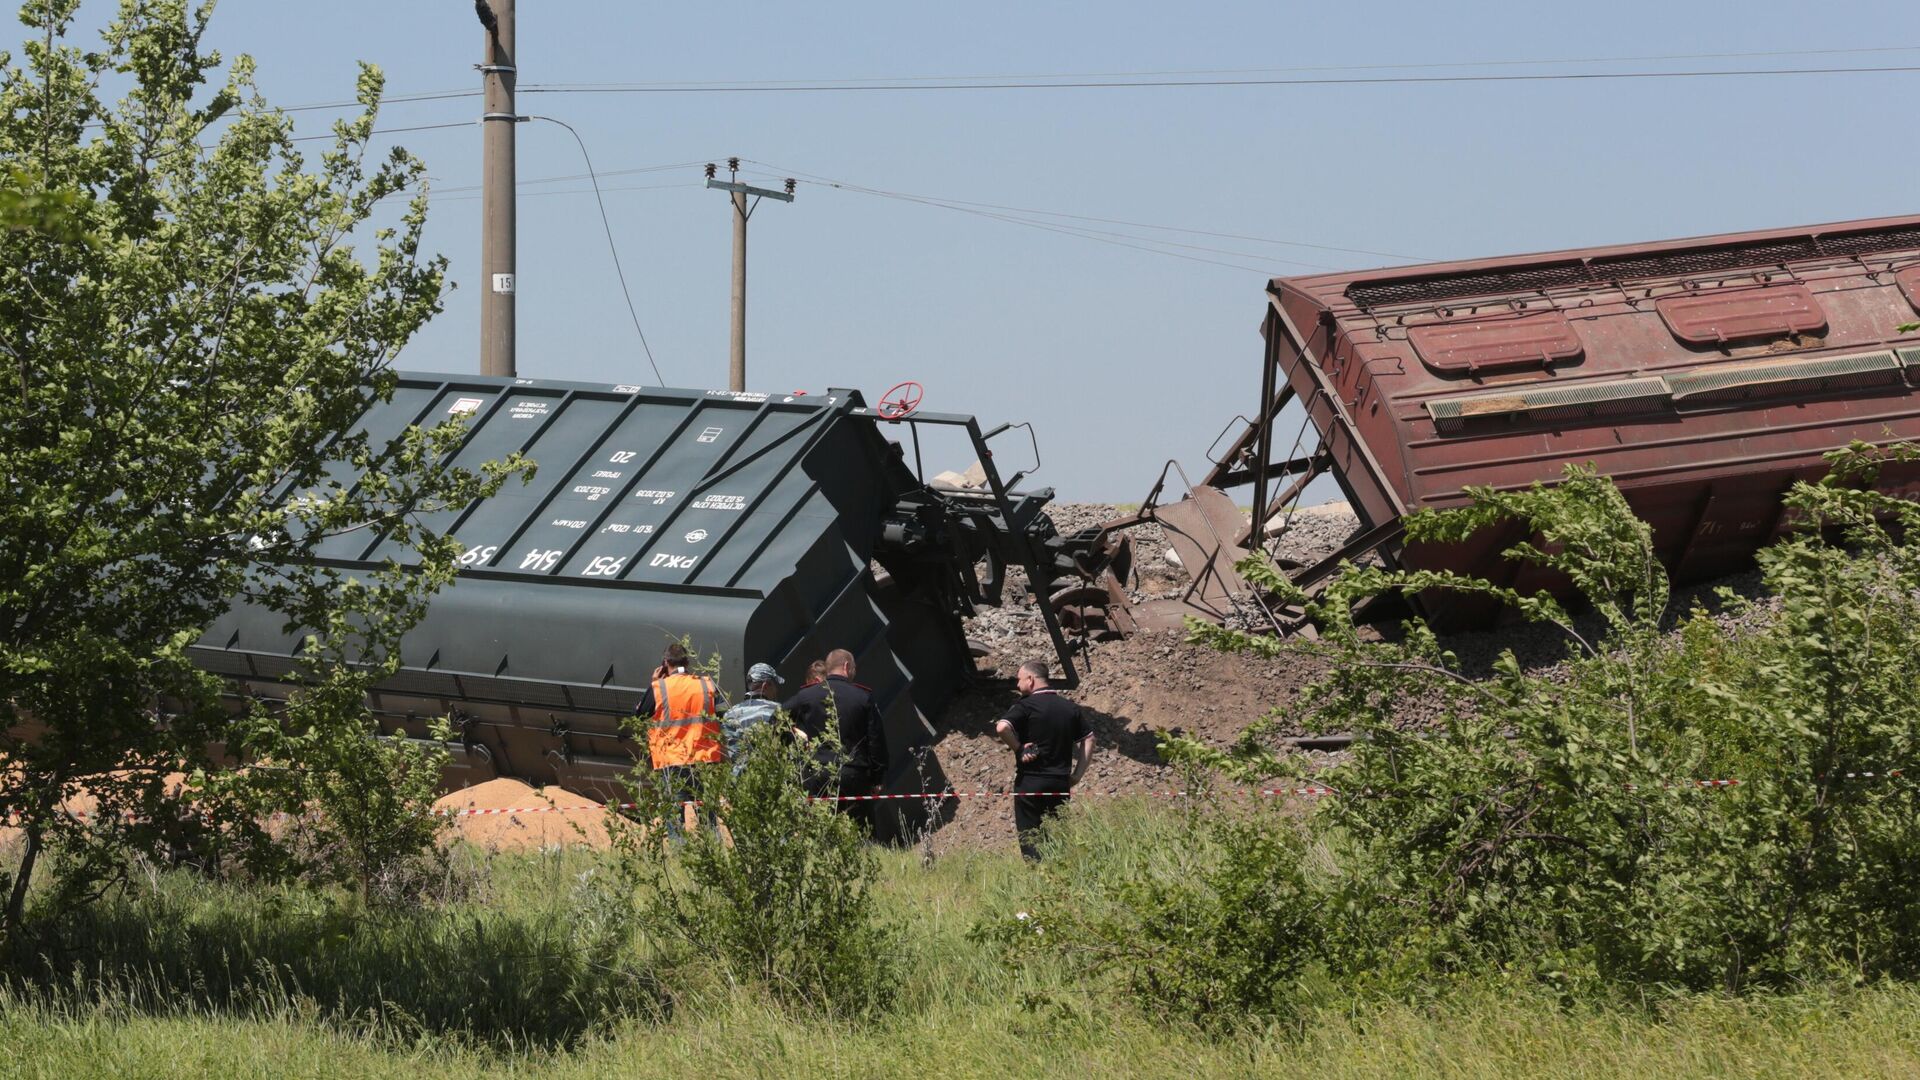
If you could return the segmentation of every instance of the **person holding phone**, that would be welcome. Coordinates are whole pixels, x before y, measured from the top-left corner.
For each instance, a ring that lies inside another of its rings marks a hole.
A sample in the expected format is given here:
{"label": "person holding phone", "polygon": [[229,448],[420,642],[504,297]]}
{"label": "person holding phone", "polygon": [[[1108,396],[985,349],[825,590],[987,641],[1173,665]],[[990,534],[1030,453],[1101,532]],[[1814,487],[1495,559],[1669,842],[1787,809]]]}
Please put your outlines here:
{"label": "person holding phone", "polygon": [[1016,755],[1014,815],[1020,850],[1026,859],[1037,862],[1039,855],[1034,835],[1044,820],[1063,805],[1089,765],[1095,740],[1088,719],[1079,705],[1062,696],[1050,686],[1050,669],[1044,661],[1034,660],[1021,665],[1015,684],[1021,697],[995,724],[995,733]]}

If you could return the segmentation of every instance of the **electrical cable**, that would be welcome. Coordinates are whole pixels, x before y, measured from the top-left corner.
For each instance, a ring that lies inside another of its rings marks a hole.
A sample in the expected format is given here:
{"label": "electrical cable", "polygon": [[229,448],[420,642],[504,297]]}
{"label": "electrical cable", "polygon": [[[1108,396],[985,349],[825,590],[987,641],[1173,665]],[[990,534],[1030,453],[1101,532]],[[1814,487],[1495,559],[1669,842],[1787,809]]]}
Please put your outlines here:
{"label": "electrical cable", "polygon": [[[911,198],[954,207],[971,207],[1015,213],[1116,225],[1201,236],[1222,238],[1348,254],[1355,254],[1411,262],[1431,261],[1422,257],[1396,253],[1214,231],[1168,226],[1117,219],[916,194],[868,187],[800,171],[782,168],[772,163],[742,159],[773,171],[765,175],[801,177],[815,184],[886,197]],[[1258,258],[1269,257],[1264,255],[1252,255]]]}
{"label": "electrical cable", "polygon": [[1458,69],[1462,68],[1664,62],[1686,60],[1749,59],[1765,57],[1847,55],[1920,52],[1920,46],[1883,46],[1855,48],[1664,54],[1629,56],[1465,61],[1208,69],[1163,69],[1081,72],[1008,72],[985,74],[901,75],[753,80],[667,81],[623,83],[551,83],[526,85],[579,88],[636,87],[706,87],[736,85],[779,86],[813,83],[936,82],[941,81],[1103,79],[1139,78],[1190,75],[1271,74],[1315,72]]}
{"label": "electrical cable", "polygon": [[1529,83],[1559,81],[1608,81],[1909,73],[1920,72],[1920,65],[1885,65],[1881,66],[1708,70],[1406,76],[1373,76],[1342,78],[1186,79],[1167,78],[1090,81],[907,82],[814,84],[683,84],[661,85],[608,84],[604,85],[522,84],[517,93],[650,94],[868,92],[880,91],[907,92],[987,90],[1218,88],[1249,87],[1376,85],[1421,85],[1487,83]]}
{"label": "electrical cable", "polygon": [[[431,91],[380,98],[377,105],[399,104],[448,100],[481,96],[484,92],[480,89]],[[310,111],[364,108],[358,100],[338,100],[330,102],[310,103],[282,106],[266,106],[265,112],[296,113]],[[228,111],[214,120],[230,120],[243,115],[251,115],[243,111]],[[102,121],[89,121],[83,127],[96,128],[103,126]]]}
{"label": "electrical cable", "polygon": [[[604,171],[599,174],[602,180],[609,177],[635,175],[670,171],[677,169],[700,167],[713,158],[710,156],[699,159],[658,165],[635,167]],[[567,182],[592,179],[588,174],[582,173],[534,178],[520,181],[521,184],[538,184]]]}
{"label": "electrical cable", "polygon": [[[742,87],[799,88],[804,84],[916,83],[921,82],[972,83],[986,81],[1097,79],[1129,80],[1175,76],[1358,71],[1408,71],[1492,67],[1649,63],[1688,60],[1747,59],[1768,57],[1882,54],[1920,51],[1920,45],[1829,49],[1688,53],[1606,57],[1461,61],[1395,64],[1327,65],[1263,68],[1187,69],[1154,69],[1133,71],[866,76],[813,79],[657,82],[651,83],[563,83],[523,84],[522,91],[538,87],[544,92],[639,92],[652,89],[686,91]],[[452,88],[383,96],[379,105],[418,103],[478,97],[485,92],[479,88]],[[359,101],[345,99],[274,107],[288,113],[363,107]],[[1796,70],[1791,73],[1850,72],[1883,69],[1836,68]],[[1694,73],[1622,73],[1622,77],[1684,76]],[[1728,71],[1701,73],[1729,75],[1774,73],[1765,71]],[[1234,85],[1204,81],[1195,85]]]}
{"label": "electrical cable", "polygon": [[[704,188],[704,184],[697,182],[642,185],[606,186],[600,190],[609,193],[618,192],[696,188]],[[480,192],[467,192],[444,196],[436,192],[429,192],[429,203],[444,203],[477,201],[484,197]],[[583,195],[594,193],[590,188],[524,192],[520,192],[519,197],[524,199],[548,196]],[[403,193],[395,193],[384,198],[395,199],[403,197]]]}
{"label": "electrical cable", "polygon": [[557,124],[572,134],[582,153],[593,188],[606,237],[621,289],[635,329],[658,385],[666,385],[641,325],[624,273],[598,181],[587,149],[581,136],[570,124],[552,117],[535,115],[526,118],[530,120],[541,120]]}
{"label": "electrical cable", "polygon": [[[862,191],[861,193],[979,216],[985,218],[1104,242],[1115,243],[1121,246],[1266,274],[1270,272],[1258,267],[1188,256],[1146,245],[1162,245],[1242,258],[1261,259],[1315,269],[1331,271],[1340,269],[1329,265],[1263,254],[1228,250],[1136,236],[1129,234],[1062,224],[1043,222],[906,195],[888,194],[876,191]],[[1143,243],[1126,243],[1122,240]]]}
{"label": "electrical cable", "polygon": [[[420,92],[381,97],[378,102],[379,106],[458,99],[481,96],[484,91],[478,88],[468,89],[452,89]],[[275,107],[278,111],[290,113],[310,111],[361,108],[363,104],[356,100],[338,100],[330,102],[310,103]]]}
{"label": "electrical cable", "polygon": [[[876,192],[859,192],[934,207],[985,218],[1151,253],[1269,276],[1276,276],[1270,269],[1180,253],[1148,245],[1171,243],[1146,238],[1086,229],[1082,227],[1034,221],[972,208],[943,204],[936,201],[903,195],[887,195]],[[1239,252],[1223,252],[1218,249],[1200,248],[1215,253],[1257,258],[1270,258],[1277,262],[1292,263],[1318,269],[1334,269],[1316,264]],[[1175,245],[1189,247],[1197,245]],[[1145,242],[1133,243],[1128,240]]]}
{"label": "electrical cable", "polygon": [[[454,128],[470,128],[474,126],[474,121],[467,121],[375,129],[369,132],[370,135],[392,134]],[[330,133],[323,135],[299,136],[288,140],[294,142],[336,139],[338,135]]]}
{"label": "electrical cable", "polygon": [[[603,171],[598,176],[603,179],[610,177],[645,174],[683,168],[699,167],[713,158],[709,156],[697,160]],[[557,183],[591,179],[590,174],[583,173],[517,180],[518,187],[536,184]],[[465,185],[443,189],[438,194],[448,194],[481,191],[482,185]],[[604,190],[624,190],[619,188],[608,187]]]}
{"label": "electrical cable", "polygon": [[[1007,213],[996,213],[994,209],[1105,222],[1116,220],[1000,207],[995,204],[973,203],[867,187],[791,169],[786,175],[811,178],[807,182],[851,192],[923,205],[1145,251],[1274,276],[1279,276],[1272,269],[1186,255],[1164,249],[1170,247],[1330,271],[1342,269],[1325,264],[1261,253],[1239,251],[1056,222],[1037,221]],[[1376,252],[1359,251],[1359,253],[1417,262],[1415,257]],[[1201,232],[1165,226],[1143,226],[1173,232]],[[1356,251],[1324,245],[1309,245],[1327,250]],[[1242,237],[1268,243],[1287,243],[1282,241]]]}

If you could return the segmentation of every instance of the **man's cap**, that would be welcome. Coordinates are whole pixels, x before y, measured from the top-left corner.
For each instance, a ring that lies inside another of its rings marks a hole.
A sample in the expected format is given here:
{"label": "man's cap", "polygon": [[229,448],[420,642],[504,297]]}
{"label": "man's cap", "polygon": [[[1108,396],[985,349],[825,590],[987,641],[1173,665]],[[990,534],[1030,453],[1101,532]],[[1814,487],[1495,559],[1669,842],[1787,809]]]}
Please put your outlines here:
{"label": "man's cap", "polygon": [[766,682],[771,682],[784,685],[785,680],[781,678],[773,666],[765,663],[753,664],[748,673],[748,685],[755,685]]}

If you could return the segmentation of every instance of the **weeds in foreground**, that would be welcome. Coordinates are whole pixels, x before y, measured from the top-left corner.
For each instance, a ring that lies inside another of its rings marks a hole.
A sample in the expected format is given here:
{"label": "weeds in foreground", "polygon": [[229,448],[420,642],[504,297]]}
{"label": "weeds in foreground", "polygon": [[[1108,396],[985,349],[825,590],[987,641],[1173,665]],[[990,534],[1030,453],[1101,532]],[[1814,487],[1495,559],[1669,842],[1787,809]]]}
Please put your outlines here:
{"label": "weeds in foreground", "polygon": [[[816,765],[814,755],[787,736],[784,722],[748,730],[737,769],[727,764],[700,766],[686,793],[643,784],[634,787],[635,819],[613,818],[613,851],[593,893],[599,917],[614,925],[628,920],[683,994],[714,984],[747,986],[788,1008],[837,1017],[868,1017],[884,1009],[901,966],[899,926],[881,912],[874,889],[880,873],[878,857],[857,824],[832,804],[809,800],[803,780]],[[684,835],[666,835],[662,825],[681,818],[681,797],[697,800],[703,824]]]}
{"label": "weeds in foreground", "polygon": [[[416,1080],[498,1074],[556,1076],[1054,1076],[1066,1061],[1083,1074],[1107,1076],[1278,1075],[1311,1069],[1314,1076],[1639,1076],[1684,1069],[1690,1075],[1903,1076],[1920,1069],[1920,990],[1904,986],[1814,988],[1788,995],[1673,994],[1641,1000],[1569,1001],[1547,989],[1488,974],[1417,1003],[1339,998],[1308,973],[1308,998],[1293,1023],[1208,1032],[1156,1018],[1082,978],[1071,961],[1042,952],[1014,969],[966,938],[968,927],[1015,910],[1037,877],[1010,852],[953,854],[925,873],[913,852],[882,852],[876,893],[886,914],[901,921],[912,965],[897,976],[894,1009],[861,1023],[785,1008],[747,985],[717,989],[692,1009],[634,1008],[560,1025],[570,1038],[540,1037],[530,1018],[481,1038],[484,1016],[437,1024],[425,990],[406,990],[409,979],[476,997],[539,975],[506,955],[514,946],[504,936],[456,937],[449,928],[501,917],[556,928],[535,950],[558,947],[584,873],[603,871],[596,855],[506,855],[491,861],[488,905],[456,904],[440,913],[447,928],[438,948],[391,930],[330,928],[362,941],[337,946],[316,933],[303,943],[314,951],[345,949],[368,969],[354,981],[308,967],[250,998],[235,992],[218,1005],[200,983],[219,983],[218,963],[263,965],[276,941],[284,964],[296,950],[269,927],[317,900],[312,896],[208,887],[176,873],[159,880],[171,921],[229,932],[227,958],[208,946],[179,963],[135,963],[142,946],[180,957],[173,933],[134,937],[132,908],[114,924],[122,971],[151,971],[150,984],[15,984],[0,993],[0,1074],[55,1077],[98,1074],[385,1076]],[[1156,807],[1125,804],[1067,815],[1054,838],[1061,872],[1078,881],[1083,858],[1168,870]],[[473,950],[494,945],[493,973],[481,976]],[[395,989],[412,994],[384,1012],[372,1007]],[[550,996],[570,993],[557,973],[541,987]],[[577,991],[593,969],[574,965]],[[136,900],[108,899],[104,911]]]}
{"label": "weeds in foreground", "polygon": [[[1508,558],[1574,584],[1591,613],[1579,621],[1555,599],[1437,570],[1348,569],[1313,607],[1325,628],[1319,643],[1279,642],[1211,627],[1198,635],[1224,649],[1312,651],[1330,662],[1330,675],[1288,707],[1292,719],[1359,735],[1348,760],[1314,779],[1350,794],[1318,803],[1309,828],[1335,851],[1314,936],[1342,993],[1419,997],[1437,979],[1527,976],[1570,996],[1606,996],[1652,986],[1743,993],[1839,981],[1920,978],[1920,905],[1911,883],[1920,865],[1920,786],[1897,774],[1920,754],[1920,504],[1869,489],[1877,468],[1920,462],[1920,445],[1836,451],[1831,478],[1793,486],[1784,503],[1796,531],[1760,554],[1765,606],[1736,629],[1700,610],[1676,613],[1650,526],[1634,517],[1609,479],[1572,467],[1556,486],[1513,491],[1474,490],[1473,506],[1408,518],[1411,543],[1458,544],[1485,530],[1508,530]],[[1351,608],[1366,598],[1393,592],[1488,597],[1566,638],[1565,659],[1552,673],[1527,671],[1508,652],[1487,679],[1470,679],[1439,636],[1417,619],[1393,642],[1369,641],[1355,626]],[[1288,775],[1298,764],[1266,740],[1274,726],[1256,723],[1231,753],[1175,739],[1165,752],[1247,777]],[[1397,706],[1415,696],[1436,707],[1431,725],[1411,731]]]}
{"label": "weeds in foreground", "polygon": [[596,933],[568,916],[578,887],[527,904],[527,889],[498,904],[475,902],[410,910],[365,903],[350,891],[301,887],[243,888],[173,872],[138,883],[115,897],[39,924],[11,955],[3,983],[14,998],[84,1008],[109,1003],[125,1014],[249,1016],[299,1014],[330,1027],[407,1041],[430,1037],[513,1048],[569,1046],[622,1017],[653,1015],[663,1007],[658,979],[623,940]]}

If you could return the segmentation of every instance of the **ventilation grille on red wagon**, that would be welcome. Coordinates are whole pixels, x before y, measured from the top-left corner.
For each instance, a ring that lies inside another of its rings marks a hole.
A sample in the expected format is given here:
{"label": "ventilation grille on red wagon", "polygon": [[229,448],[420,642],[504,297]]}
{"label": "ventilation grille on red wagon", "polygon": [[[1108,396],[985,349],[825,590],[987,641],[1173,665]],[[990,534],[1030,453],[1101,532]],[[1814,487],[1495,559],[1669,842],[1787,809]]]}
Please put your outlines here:
{"label": "ventilation grille on red wagon", "polygon": [[1823,356],[1789,356],[1776,359],[1708,366],[1666,375],[1514,387],[1508,390],[1444,397],[1424,404],[1440,434],[1466,432],[1474,422],[1575,420],[1789,394],[1809,394],[1867,385],[1899,383],[1905,370],[1920,366],[1920,346],[1898,350]]}

